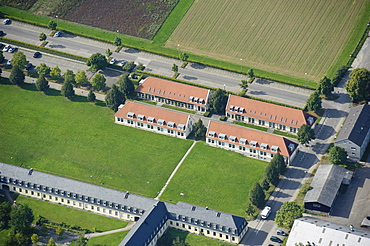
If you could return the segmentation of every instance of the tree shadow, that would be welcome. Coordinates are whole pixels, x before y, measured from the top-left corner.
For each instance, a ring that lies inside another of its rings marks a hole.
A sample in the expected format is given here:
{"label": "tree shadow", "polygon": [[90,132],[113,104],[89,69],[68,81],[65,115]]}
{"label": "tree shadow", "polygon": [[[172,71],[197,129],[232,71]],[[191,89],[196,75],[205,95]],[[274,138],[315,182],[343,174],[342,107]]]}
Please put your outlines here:
{"label": "tree shadow", "polygon": [[95,103],[96,106],[105,107],[106,107],[106,103],[104,101],[96,100]]}
{"label": "tree shadow", "polygon": [[61,44],[55,45],[51,44],[47,46],[49,46],[49,48],[67,48],[63,45],[59,45]]}
{"label": "tree shadow", "polygon": [[255,81],[254,82],[258,84],[261,84],[266,85],[274,83],[273,82],[262,79],[255,79]]}
{"label": "tree shadow", "polygon": [[248,94],[257,95],[267,95],[267,93],[263,91],[253,91],[249,90],[248,93]]}
{"label": "tree shadow", "polygon": [[196,80],[199,78],[196,77],[185,75],[182,77],[187,80]]}
{"label": "tree shadow", "polygon": [[192,63],[190,66],[195,69],[204,69],[207,67],[205,65],[198,63]]}
{"label": "tree shadow", "polygon": [[49,87],[49,89],[45,91],[45,95],[50,96],[62,96],[59,90],[51,89]]}
{"label": "tree shadow", "polygon": [[38,91],[36,88],[35,84],[23,83],[20,87],[23,89],[31,91]]}
{"label": "tree shadow", "polygon": [[129,48],[125,50],[124,51],[124,52],[133,54],[134,53],[139,53],[142,51],[135,49]]}

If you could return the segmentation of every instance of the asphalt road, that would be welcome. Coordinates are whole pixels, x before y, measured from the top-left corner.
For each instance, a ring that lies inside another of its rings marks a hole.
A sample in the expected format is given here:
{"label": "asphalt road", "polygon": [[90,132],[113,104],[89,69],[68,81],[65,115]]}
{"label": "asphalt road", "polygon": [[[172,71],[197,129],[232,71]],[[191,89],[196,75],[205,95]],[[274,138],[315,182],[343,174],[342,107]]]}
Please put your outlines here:
{"label": "asphalt road", "polygon": [[[38,39],[41,32],[47,33],[47,47],[69,53],[89,58],[92,53],[100,53],[104,54],[108,48],[113,51],[116,49],[114,45],[88,39],[65,33],[60,37],[50,37],[51,30],[14,21],[9,25],[2,25],[1,28],[5,33],[6,38],[17,40],[36,45],[42,44]],[[241,89],[239,85],[242,79],[248,79],[245,75],[234,73],[197,64],[190,63],[185,69],[179,68],[180,77],[178,78],[188,81],[217,88],[224,88],[229,91],[235,92],[239,92]],[[254,97],[261,98],[286,104],[294,106],[303,107],[309,95],[312,91],[271,82],[257,82],[251,84],[249,90],[248,94]],[[124,48],[118,53],[111,55],[119,61],[122,60],[140,62],[147,66],[146,71],[167,76],[173,76],[171,69],[173,64],[182,65],[179,60],[164,57],[128,48]],[[106,76],[112,76],[112,79],[107,78],[107,84],[112,83],[118,79],[119,74],[104,71]]]}

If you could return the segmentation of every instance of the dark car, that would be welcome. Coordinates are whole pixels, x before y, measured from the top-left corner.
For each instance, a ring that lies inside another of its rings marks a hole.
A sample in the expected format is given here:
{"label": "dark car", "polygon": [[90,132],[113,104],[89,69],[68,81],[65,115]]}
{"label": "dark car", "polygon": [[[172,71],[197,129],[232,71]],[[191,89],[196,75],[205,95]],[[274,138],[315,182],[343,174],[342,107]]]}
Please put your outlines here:
{"label": "dark car", "polygon": [[25,68],[26,70],[30,70],[32,68],[32,64],[30,63],[28,63]]}
{"label": "dark car", "polygon": [[270,240],[274,242],[281,243],[284,241],[279,238],[275,236],[272,236],[271,235]]}
{"label": "dark car", "polygon": [[277,235],[286,236],[287,236],[289,235],[285,232],[281,230],[277,230]]}
{"label": "dark car", "polygon": [[0,36],[3,36],[4,34],[4,33],[1,29],[0,31]]}
{"label": "dark car", "polygon": [[41,53],[39,52],[35,52],[33,56],[33,58],[39,58],[41,55]]}
{"label": "dark car", "polygon": [[16,47],[11,47],[8,51],[8,52],[13,53],[17,51],[19,49]]}

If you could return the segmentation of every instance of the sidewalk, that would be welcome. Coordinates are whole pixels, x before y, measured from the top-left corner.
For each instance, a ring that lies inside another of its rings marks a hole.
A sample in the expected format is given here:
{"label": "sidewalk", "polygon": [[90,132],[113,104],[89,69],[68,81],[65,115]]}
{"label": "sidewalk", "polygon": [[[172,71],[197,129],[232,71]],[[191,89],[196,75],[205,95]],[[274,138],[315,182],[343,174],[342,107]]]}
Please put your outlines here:
{"label": "sidewalk", "polygon": [[130,230],[136,223],[137,222],[129,222],[127,226],[126,227],[113,230],[104,232],[97,233],[93,233],[85,234],[85,238],[91,239],[89,238],[97,237],[110,234],[119,232],[126,231]]}

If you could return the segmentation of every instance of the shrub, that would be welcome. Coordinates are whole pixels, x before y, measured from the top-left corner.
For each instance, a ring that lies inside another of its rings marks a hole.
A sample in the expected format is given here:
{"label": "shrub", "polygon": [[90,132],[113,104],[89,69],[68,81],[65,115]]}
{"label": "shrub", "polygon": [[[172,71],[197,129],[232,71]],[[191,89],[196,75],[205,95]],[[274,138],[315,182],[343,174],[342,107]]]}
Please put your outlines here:
{"label": "shrub", "polygon": [[205,117],[209,117],[210,116],[210,112],[208,111],[204,113],[203,116]]}
{"label": "shrub", "polygon": [[220,118],[221,121],[226,121],[227,119],[228,118],[224,115],[223,114]]}

